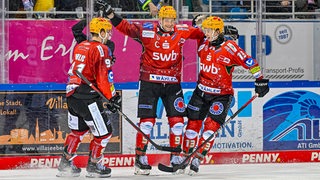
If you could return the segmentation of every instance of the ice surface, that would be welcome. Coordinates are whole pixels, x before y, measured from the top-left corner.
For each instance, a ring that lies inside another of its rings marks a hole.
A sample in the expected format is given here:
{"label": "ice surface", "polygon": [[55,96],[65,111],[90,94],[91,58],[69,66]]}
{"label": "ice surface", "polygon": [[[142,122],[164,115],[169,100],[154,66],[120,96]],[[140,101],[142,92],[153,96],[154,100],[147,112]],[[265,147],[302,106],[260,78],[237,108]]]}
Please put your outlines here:
{"label": "ice surface", "polygon": [[[191,176],[185,174],[175,175],[157,170],[157,167],[153,167],[150,176],[139,176],[133,175],[134,167],[122,167],[112,168],[112,176],[107,179],[120,180],[130,180],[159,179],[172,179],[176,180],[183,179],[201,179],[224,180],[248,180],[252,179],[257,180],[315,180],[320,178],[320,163],[281,163],[277,164],[239,164],[217,165],[202,165],[198,174]],[[69,178],[60,178],[56,177],[57,169],[23,169],[19,170],[0,170],[0,180],[14,180],[18,179],[29,180],[49,180],[56,179],[54,180],[63,179],[63,180],[70,179],[74,180],[87,179],[93,179],[85,177],[85,169],[82,169],[81,177]],[[96,179],[102,179],[101,177]]]}

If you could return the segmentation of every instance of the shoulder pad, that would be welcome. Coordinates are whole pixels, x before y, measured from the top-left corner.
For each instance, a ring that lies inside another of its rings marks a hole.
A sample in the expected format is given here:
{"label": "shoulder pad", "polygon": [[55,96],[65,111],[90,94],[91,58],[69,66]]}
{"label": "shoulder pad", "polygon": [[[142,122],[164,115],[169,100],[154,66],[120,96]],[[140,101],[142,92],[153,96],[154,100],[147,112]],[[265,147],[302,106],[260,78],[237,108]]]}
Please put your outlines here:
{"label": "shoulder pad", "polygon": [[143,23],[143,29],[154,29],[154,23],[150,22],[147,22]]}

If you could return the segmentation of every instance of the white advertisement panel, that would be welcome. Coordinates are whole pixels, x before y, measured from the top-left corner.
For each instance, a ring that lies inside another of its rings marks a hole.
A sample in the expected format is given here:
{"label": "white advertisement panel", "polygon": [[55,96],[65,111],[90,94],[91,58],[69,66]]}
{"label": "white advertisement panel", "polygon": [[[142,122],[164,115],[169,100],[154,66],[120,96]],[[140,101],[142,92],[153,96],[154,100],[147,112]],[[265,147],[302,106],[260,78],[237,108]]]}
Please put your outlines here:
{"label": "white advertisement panel", "polygon": [[[320,132],[319,126],[320,118],[320,88],[302,87],[304,88],[271,88],[269,93],[264,98],[257,98],[242,111],[220,131],[216,138],[211,152],[244,152],[255,151],[278,150],[307,150],[319,148]],[[156,123],[151,134],[151,139],[159,145],[169,146],[169,129],[165,111],[160,101],[158,107]],[[138,90],[123,90],[123,111],[133,122],[138,123],[137,112]],[[135,154],[135,141],[136,131],[124,118],[122,122],[123,131],[123,154]],[[254,95],[254,88],[236,88],[234,100],[232,104],[227,119],[231,116]],[[149,142],[147,152],[151,154],[168,153],[156,150]],[[184,89],[185,100],[187,103],[194,89]],[[187,120],[185,117],[185,124]]]}
{"label": "white advertisement panel", "polygon": [[[311,22],[264,22],[265,30],[264,42],[263,46],[266,56],[265,61],[262,65],[265,76],[269,79],[282,81],[299,80],[315,80],[314,73],[314,62],[317,49],[316,48],[320,41],[319,37],[314,35],[315,27],[318,24]],[[240,36],[237,43],[250,55],[256,58],[256,22],[226,22],[226,24],[230,24],[238,28]],[[236,68],[233,74],[235,81],[248,81],[249,79],[253,79],[252,75],[242,68]]]}

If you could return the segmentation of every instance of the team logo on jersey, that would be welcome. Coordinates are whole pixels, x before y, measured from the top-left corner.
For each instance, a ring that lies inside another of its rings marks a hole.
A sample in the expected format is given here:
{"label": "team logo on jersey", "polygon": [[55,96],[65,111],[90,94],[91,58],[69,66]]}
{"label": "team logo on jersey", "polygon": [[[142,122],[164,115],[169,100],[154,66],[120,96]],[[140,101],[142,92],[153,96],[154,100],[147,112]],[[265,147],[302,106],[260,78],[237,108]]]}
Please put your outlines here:
{"label": "team logo on jersey", "polygon": [[249,58],[245,60],[245,64],[249,67],[253,66],[255,64],[253,58]]}
{"label": "team logo on jersey", "polygon": [[211,114],[215,115],[219,115],[222,114],[222,113],[224,109],[224,107],[222,103],[220,102],[214,102],[211,106],[209,110]]}
{"label": "team logo on jersey", "polygon": [[112,70],[109,70],[108,73],[108,81],[111,83],[113,83],[113,79],[114,79]]}
{"label": "team logo on jersey", "polygon": [[154,38],[155,34],[155,32],[153,31],[143,30],[142,33],[142,37],[149,38]]}
{"label": "team logo on jersey", "polygon": [[177,111],[182,113],[183,112],[185,111],[185,106],[184,101],[182,97],[178,97],[174,102],[174,106]]}

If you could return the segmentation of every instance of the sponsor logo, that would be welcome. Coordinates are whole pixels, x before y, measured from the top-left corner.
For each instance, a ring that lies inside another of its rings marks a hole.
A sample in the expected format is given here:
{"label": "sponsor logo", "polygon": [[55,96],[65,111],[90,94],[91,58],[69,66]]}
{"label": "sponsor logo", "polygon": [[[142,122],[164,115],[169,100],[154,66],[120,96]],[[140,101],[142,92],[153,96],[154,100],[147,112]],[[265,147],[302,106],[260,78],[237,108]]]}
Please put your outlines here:
{"label": "sponsor logo", "polygon": [[320,149],[319,139],[320,140],[319,132],[320,132],[319,126],[320,118],[320,96],[314,92],[298,90],[296,91],[291,91],[283,93],[271,99],[264,104],[263,118],[264,122],[263,127],[263,150],[271,150],[275,149],[280,150],[292,150],[315,149]]}
{"label": "sponsor logo", "polygon": [[290,27],[286,25],[280,25],[276,28],[275,33],[275,35],[274,35],[277,42],[281,44],[285,44],[289,43],[290,39],[291,41],[292,35],[292,31]]}
{"label": "sponsor logo", "polygon": [[154,38],[155,34],[155,33],[156,32],[152,31],[143,30],[142,33],[142,37],[149,38]]}
{"label": "sponsor logo", "polygon": [[200,90],[204,91],[205,92],[219,94],[221,93],[221,89],[208,87],[209,86],[205,86],[201,84],[198,85],[198,86]]}
{"label": "sponsor logo", "polygon": [[177,78],[176,77],[168,76],[160,75],[150,74],[149,80],[153,81],[157,81],[172,82],[178,82]]}
{"label": "sponsor logo", "polygon": [[242,161],[244,163],[269,163],[280,162],[279,153],[258,153],[256,154],[243,154]]}
{"label": "sponsor logo", "polygon": [[162,44],[162,48],[165,49],[169,49],[170,48],[170,44],[166,41]]}
{"label": "sponsor logo", "polygon": [[214,63],[213,63],[210,65],[205,64],[200,62],[200,70],[204,72],[209,72],[213,74],[218,74],[218,68],[214,66]]}
{"label": "sponsor logo", "polygon": [[167,54],[168,53],[157,52],[153,52],[153,56],[152,58],[153,60],[168,61],[175,61],[177,58],[179,54],[177,53],[173,50],[172,49],[171,53]]}
{"label": "sponsor logo", "polygon": [[58,167],[60,162],[60,158],[31,158],[30,163],[30,167],[51,167],[49,168],[54,167]]}
{"label": "sponsor logo", "polygon": [[320,161],[320,152],[312,152],[311,155],[311,162],[314,161]]}
{"label": "sponsor logo", "polygon": [[153,23],[147,22],[148,23],[143,23],[143,29],[153,29],[154,25]]}

